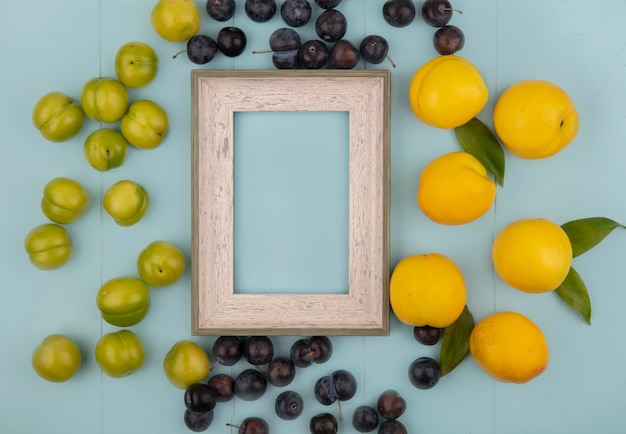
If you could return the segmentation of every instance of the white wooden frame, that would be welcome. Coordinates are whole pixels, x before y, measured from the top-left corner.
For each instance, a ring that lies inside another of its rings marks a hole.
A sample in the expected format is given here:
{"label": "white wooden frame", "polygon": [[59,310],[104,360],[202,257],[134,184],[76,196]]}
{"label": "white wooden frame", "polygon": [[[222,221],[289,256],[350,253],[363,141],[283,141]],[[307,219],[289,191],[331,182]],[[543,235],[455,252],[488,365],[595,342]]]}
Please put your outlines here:
{"label": "white wooden frame", "polygon": [[[389,331],[389,163],[390,75],[388,70],[248,70],[192,70],[192,334],[201,335],[387,335]],[[234,188],[233,184],[234,116],[235,112],[255,112],[260,111],[286,111],[349,112],[349,286],[347,294],[243,294],[234,292]]]}

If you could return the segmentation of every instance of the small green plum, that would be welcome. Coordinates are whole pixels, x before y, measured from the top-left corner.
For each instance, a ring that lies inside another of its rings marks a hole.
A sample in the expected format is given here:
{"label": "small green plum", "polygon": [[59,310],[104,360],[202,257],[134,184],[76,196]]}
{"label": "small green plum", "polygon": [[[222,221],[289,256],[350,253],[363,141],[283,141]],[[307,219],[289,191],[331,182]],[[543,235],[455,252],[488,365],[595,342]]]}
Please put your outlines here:
{"label": "small green plum", "polygon": [[44,215],[54,223],[63,224],[68,224],[77,220],[85,213],[89,206],[89,197],[88,193],[83,186],[76,181],[72,179],[64,177],[59,177],[51,180],[45,185],[41,202],[41,208]]}
{"label": "small green plum", "polygon": [[89,80],[84,86],[81,95],[81,103],[86,116],[94,120],[109,123],[113,123],[119,121],[127,112],[129,105],[129,96],[125,86],[119,80],[108,77],[97,77]]}
{"label": "small green plum", "polygon": [[42,378],[48,381],[57,383],[64,382],[72,378],[81,366],[82,358],[80,350],[77,344],[69,337],[65,335],[56,333],[45,337],[41,342],[34,350],[31,357],[31,364],[36,373]]}
{"label": "small green plum", "polygon": [[121,180],[112,185],[105,193],[102,200],[104,209],[114,220],[119,226],[131,226],[137,223],[145,214],[149,206],[149,196],[145,188],[136,182],[129,180]]}
{"label": "small green plum", "polygon": [[95,358],[97,363],[105,374],[114,378],[121,378],[132,374],[142,367],[145,357],[143,344],[139,336],[130,330],[124,329],[118,331],[105,334],[98,341],[95,348]]}
{"label": "small green plum", "polygon": [[86,139],[83,148],[85,157],[90,166],[99,171],[104,172],[121,166],[125,160],[127,155],[128,143],[121,133],[117,130],[109,128],[101,128],[91,133]]}
{"label": "small green plum", "polygon": [[152,82],[158,71],[158,58],[156,53],[152,47],[142,42],[128,42],[119,48],[115,58],[115,68],[118,79],[128,88],[140,88],[145,86]]}
{"label": "small green plum", "polygon": [[150,296],[149,289],[145,283],[140,279],[132,276],[122,276],[108,280],[102,285],[97,294],[96,300],[96,304],[101,313],[102,318],[110,324],[119,327],[130,327],[140,322],[148,313],[150,306]]}
{"label": "small green plum", "polygon": [[182,42],[197,34],[201,26],[202,17],[199,9],[193,0],[158,0],[152,9],[150,18],[152,26],[156,33],[164,39],[171,42]]}
{"label": "small green plum", "polygon": [[205,350],[198,343],[188,340],[181,340],[174,343],[163,359],[163,368],[167,378],[174,387],[181,389],[185,389],[194,383],[203,382],[209,374],[211,365],[210,360]]}
{"label": "small green plum", "polygon": [[141,279],[149,285],[156,287],[162,287],[170,285],[177,281],[183,275],[185,268],[185,257],[181,250],[175,245],[166,241],[159,240],[151,243],[139,253],[137,260],[137,268]]}
{"label": "small green plum", "polygon": [[73,245],[72,240],[67,230],[61,225],[54,223],[48,223],[37,226],[30,231],[25,238],[24,247],[32,264],[36,267],[43,270],[51,270],[59,268],[66,264],[71,258],[73,254]]}
{"label": "small green plum", "polygon": [[85,114],[82,107],[76,100],[61,92],[55,91],[46,94],[39,99],[35,105],[32,112],[32,120],[33,124],[40,132],[45,139],[55,142],[62,142],[68,140],[76,135],[81,129],[84,123]]}
{"label": "small green plum", "polygon": [[167,114],[163,108],[152,100],[139,100],[132,103],[121,121],[121,130],[123,135],[130,144],[141,149],[152,149],[158,147],[161,143],[169,127],[169,123]]}

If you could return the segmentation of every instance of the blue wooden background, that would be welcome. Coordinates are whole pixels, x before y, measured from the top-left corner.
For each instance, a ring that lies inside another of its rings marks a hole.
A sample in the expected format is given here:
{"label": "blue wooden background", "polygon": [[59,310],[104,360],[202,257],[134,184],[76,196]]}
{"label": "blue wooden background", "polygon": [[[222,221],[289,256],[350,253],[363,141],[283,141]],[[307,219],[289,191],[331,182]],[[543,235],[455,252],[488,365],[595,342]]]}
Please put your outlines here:
{"label": "blue wooden background", "polygon": [[[148,20],[155,0],[57,0],[45,2],[3,2],[0,6],[0,189],[0,433],[74,433],[79,434],[184,433],[182,391],[170,385],[162,372],[162,358],[176,340],[191,339],[209,349],[215,338],[190,336],[190,272],[172,287],[152,290],[152,311],[134,330],[143,339],[146,350],[145,367],[130,377],[115,380],[102,374],[93,357],[93,347],[102,334],[116,329],[101,320],[94,299],[102,282],[118,275],[135,274],[135,255],[153,239],[166,239],[190,252],[190,70],[195,67],[183,55],[175,60],[170,57],[185,46],[160,40]],[[358,395],[342,407],[346,417],[339,432],[354,433],[349,421],[352,410],[362,403],[372,405],[381,391],[395,387],[407,400],[411,409],[401,419],[412,433],[520,434],[525,433],[626,433],[626,348],[623,337],[626,296],[624,277],[626,234],[618,229],[592,251],[574,261],[589,289],[593,304],[592,326],[588,326],[553,294],[531,295],[517,292],[500,281],[491,267],[489,252],[495,233],[507,224],[522,217],[545,217],[560,224],[582,217],[603,216],[626,222],[624,191],[626,183],[626,34],[623,30],[626,2],[619,0],[597,4],[582,0],[458,1],[454,5],[463,11],[451,21],[465,31],[466,45],[461,53],[481,70],[490,90],[489,103],[479,117],[489,124],[495,99],[506,87],[520,80],[535,78],[553,81],[568,91],[580,111],[580,134],[572,145],[553,158],[537,161],[520,160],[507,153],[505,182],[490,213],[468,225],[448,227],[429,222],[414,202],[420,170],[433,158],[459,148],[452,132],[428,127],[412,116],[406,94],[412,75],[421,64],[436,55],[430,41],[434,30],[419,19],[405,29],[390,28],[381,17],[382,0],[344,0],[339,7],[349,19],[347,38],[357,44],[364,35],[376,32],[388,38],[396,68],[392,70],[391,266],[407,254],[437,251],[450,256],[462,269],[468,284],[468,305],[477,320],[497,310],[516,310],[530,317],[544,330],[551,349],[551,363],[545,374],[525,385],[501,384],[488,378],[470,357],[433,389],[420,391],[409,385],[406,372],[411,361],[420,356],[437,356],[439,349],[420,346],[413,340],[411,328],[392,320],[390,337],[335,337],[335,354],[329,363],[300,371],[291,387],[305,396],[306,410],[298,421],[283,422],[273,414],[273,398],[281,391],[273,388],[258,402],[235,401],[219,405],[210,432],[233,433],[225,424],[256,414],[267,418],[274,434],[306,433],[310,416],[329,409],[313,400],[312,385],[317,378],[339,368],[351,369],[359,381]],[[82,150],[83,139],[100,125],[89,120],[77,138],[65,143],[46,142],[30,123],[31,108],[42,94],[57,89],[79,98],[83,84],[92,77],[114,75],[113,60],[119,46],[133,40],[147,42],[160,57],[159,75],[149,87],[130,91],[131,99],[152,98],[167,110],[172,125],[161,147],[149,151],[131,150],[123,167],[106,173],[95,172],[85,161]],[[24,236],[33,227],[46,221],[38,206],[44,183],[57,176],[69,176],[81,182],[91,194],[92,206],[82,220],[68,227],[75,241],[75,257],[64,268],[47,273],[33,268],[22,248]],[[45,383],[30,367],[30,353],[44,336],[64,332],[78,341],[84,356],[83,367],[72,380],[62,384]],[[126,228],[116,226],[99,205],[104,190],[123,177],[144,184],[153,199],[149,212],[139,224]],[[241,1],[233,23],[248,32],[248,51],[237,59],[218,57],[206,67],[224,69],[272,69],[270,57],[248,52],[265,48],[271,31],[283,25],[279,17],[260,25],[245,17]],[[202,2],[196,1],[203,14],[202,32],[215,36],[222,24],[210,21]],[[295,336],[275,338],[276,353],[286,355]],[[297,141],[300,131],[285,124],[282,139]],[[216,371],[235,374],[246,366],[243,362],[231,368],[216,367]],[[300,31],[304,39],[315,37],[311,23]],[[311,253],[318,258],[331,254],[318,245]],[[286,170],[290,162],[277,159],[276,165]],[[298,207],[298,191],[290,192]],[[249,282],[256,282],[254,275],[245,274]]]}

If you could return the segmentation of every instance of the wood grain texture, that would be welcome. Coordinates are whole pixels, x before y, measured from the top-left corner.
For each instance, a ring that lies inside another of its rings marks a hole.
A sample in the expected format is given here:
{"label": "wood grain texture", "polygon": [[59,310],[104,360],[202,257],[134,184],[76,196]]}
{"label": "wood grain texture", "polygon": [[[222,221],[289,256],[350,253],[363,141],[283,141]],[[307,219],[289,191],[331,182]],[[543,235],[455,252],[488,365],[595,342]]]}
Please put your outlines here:
{"label": "wood grain texture", "polygon": [[[324,334],[329,335],[385,335],[389,333],[389,160],[390,74],[384,70],[334,71],[219,71],[194,70],[192,74],[192,328],[193,334],[230,335],[264,334],[277,335]],[[234,113],[260,111],[340,111],[349,113],[349,294],[237,294],[234,285],[234,188],[233,184],[234,158]]]}

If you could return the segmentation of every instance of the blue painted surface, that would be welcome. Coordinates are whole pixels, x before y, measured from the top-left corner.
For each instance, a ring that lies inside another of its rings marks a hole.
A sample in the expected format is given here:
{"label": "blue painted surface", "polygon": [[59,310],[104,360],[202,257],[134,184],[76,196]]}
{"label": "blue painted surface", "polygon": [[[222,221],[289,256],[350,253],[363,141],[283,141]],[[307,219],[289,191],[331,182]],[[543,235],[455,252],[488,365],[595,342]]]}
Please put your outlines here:
{"label": "blue painted surface", "polygon": [[237,266],[234,271],[235,293],[321,293],[348,293],[349,158],[348,154],[349,122],[348,113],[320,112],[266,112],[262,113],[235,113],[234,194],[234,247]]}
{"label": "blue painted surface", "polygon": [[[101,283],[117,275],[134,274],[136,254],[151,241],[164,238],[190,251],[190,71],[194,66],[183,57],[170,58],[185,45],[162,41],[151,28],[149,18],[153,0],[59,0],[52,2],[4,2],[0,8],[0,50],[2,57],[0,96],[2,211],[0,215],[0,385],[0,431],[4,433],[184,433],[182,391],[169,385],[160,367],[165,353],[176,340],[191,339],[209,349],[214,338],[190,336],[190,272],[170,288],[154,289],[151,313],[133,329],[143,339],[147,354],[144,368],[130,377],[114,380],[101,373],[93,357],[93,347],[102,334],[116,329],[100,319],[94,297]],[[419,20],[406,29],[390,28],[379,15],[381,1],[345,0],[340,7],[350,22],[347,37],[356,43],[368,33],[380,33],[389,40],[396,67],[392,72],[391,266],[407,254],[439,251],[457,262],[468,283],[468,305],[477,319],[498,310],[516,310],[529,316],[544,330],[551,349],[551,363],[544,375],[525,385],[496,384],[469,358],[430,391],[418,391],[407,382],[406,371],[413,358],[437,355],[439,349],[419,346],[413,339],[411,329],[392,318],[390,337],[334,337],[335,354],[329,363],[299,371],[293,387],[305,396],[306,409],[299,421],[283,422],[273,415],[273,399],[281,390],[271,389],[260,402],[235,401],[218,407],[210,433],[236,432],[224,425],[251,415],[266,416],[274,434],[306,433],[310,416],[328,409],[315,402],[311,389],[315,379],[338,368],[350,368],[360,383],[358,395],[343,406],[345,418],[339,432],[354,433],[349,421],[352,410],[361,404],[374,404],[379,392],[393,387],[405,396],[411,408],[402,418],[411,433],[625,433],[626,353],[621,334],[626,297],[623,275],[626,234],[617,230],[593,251],[574,261],[589,288],[594,310],[590,328],[553,294],[529,295],[514,291],[497,278],[490,264],[489,249],[495,233],[511,221],[525,217],[545,217],[559,223],[596,215],[626,221],[624,198],[626,150],[626,38],[622,26],[626,3],[618,0],[602,7],[581,0],[456,2],[464,13],[455,15],[453,23],[465,30],[466,46],[461,53],[481,70],[490,89],[489,103],[479,117],[488,123],[497,95],[514,82],[532,77],[550,80],[566,89],[579,108],[581,123],[577,140],[562,153],[542,161],[525,161],[506,154],[507,174],[492,211],[480,219],[465,226],[448,227],[429,222],[414,202],[420,170],[434,157],[459,148],[452,132],[429,128],[414,118],[405,95],[414,70],[436,54],[431,45],[432,29]],[[84,83],[92,77],[114,75],[113,60],[118,47],[131,40],[147,42],[161,58],[158,78],[146,88],[130,91],[131,99],[149,98],[165,106],[172,126],[162,146],[149,152],[132,149],[122,168],[100,174],[87,165],[82,154],[83,139],[99,125],[91,120],[74,140],[59,144],[45,142],[31,124],[30,113],[39,96],[56,89],[78,97]],[[75,257],[64,268],[51,272],[37,271],[22,250],[23,237],[31,228],[46,221],[38,206],[44,184],[57,175],[78,179],[90,193],[93,205],[82,219],[68,227],[75,242]],[[76,339],[84,355],[83,367],[70,382],[50,384],[37,377],[29,365],[31,352],[44,336],[63,332]],[[153,199],[149,212],[138,225],[120,228],[99,207],[102,193],[115,182],[128,177],[147,187]],[[282,25],[279,16],[264,24],[251,23],[240,8],[232,22],[248,32],[250,50],[265,49],[270,32]],[[245,54],[236,59],[217,57],[209,67],[221,69],[272,69],[269,56]],[[211,22],[198,1],[203,14],[202,31],[214,35],[222,25]],[[276,353],[286,354],[295,337],[275,338]],[[235,374],[246,366],[244,362],[232,368],[217,367],[215,371]],[[311,24],[301,31],[303,40],[315,36]]]}

